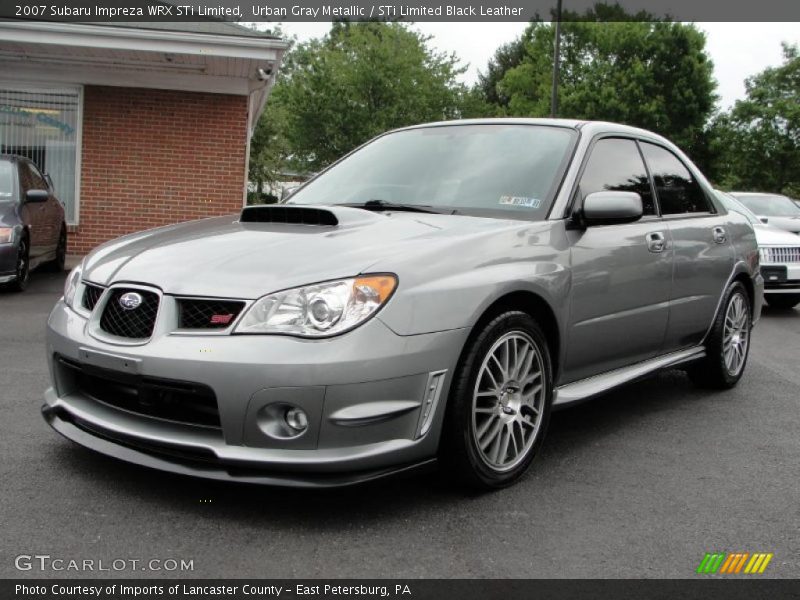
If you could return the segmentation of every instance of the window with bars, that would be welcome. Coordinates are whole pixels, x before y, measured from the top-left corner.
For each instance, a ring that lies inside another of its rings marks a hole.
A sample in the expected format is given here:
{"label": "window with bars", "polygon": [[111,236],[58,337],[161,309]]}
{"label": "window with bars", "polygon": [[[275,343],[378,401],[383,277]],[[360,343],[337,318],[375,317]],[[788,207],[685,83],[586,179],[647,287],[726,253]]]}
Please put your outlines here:
{"label": "window with bars", "polygon": [[81,101],[80,90],[72,88],[58,89],[20,89],[4,87],[0,82],[0,154],[14,154],[28,157],[51,177],[57,197],[65,204],[68,223],[77,223],[77,189],[78,147]]}

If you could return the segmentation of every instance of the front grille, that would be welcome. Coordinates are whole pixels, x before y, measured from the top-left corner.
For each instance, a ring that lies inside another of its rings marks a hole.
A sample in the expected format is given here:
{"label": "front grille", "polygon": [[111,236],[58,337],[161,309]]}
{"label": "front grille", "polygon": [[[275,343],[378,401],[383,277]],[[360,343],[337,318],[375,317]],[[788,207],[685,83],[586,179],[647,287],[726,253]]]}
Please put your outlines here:
{"label": "front grille", "polygon": [[88,283],[84,283],[84,293],[82,299],[82,306],[91,312],[99,300],[104,290],[103,287]]}
{"label": "front grille", "polygon": [[210,387],[197,383],[149,377],[115,371],[73,361],[59,356],[58,363],[63,369],[63,373],[72,380],[77,391],[83,395],[101,403],[133,413],[168,421],[219,429],[221,428],[216,396]]}
{"label": "front grille", "polygon": [[761,258],[761,262],[766,263],[775,263],[779,264],[788,263],[800,263],[800,246],[798,247],[764,247],[760,248]]}
{"label": "front grille", "polygon": [[224,329],[234,322],[246,303],[239,301],[229,301],[209,299],[178,299],[179,313],[179,329]]}
{"label": "front grille", "polygon": [[[159,306],[159,298],[158,294],[140,289],[116,288],[111,290],[100,320],[100,328],[104,331],[115,336],[134,339],[146,339],[152,335]],[[121,296],[131,292],[141,295],[141,304],[135,308],[127,309],[120,304]]]}

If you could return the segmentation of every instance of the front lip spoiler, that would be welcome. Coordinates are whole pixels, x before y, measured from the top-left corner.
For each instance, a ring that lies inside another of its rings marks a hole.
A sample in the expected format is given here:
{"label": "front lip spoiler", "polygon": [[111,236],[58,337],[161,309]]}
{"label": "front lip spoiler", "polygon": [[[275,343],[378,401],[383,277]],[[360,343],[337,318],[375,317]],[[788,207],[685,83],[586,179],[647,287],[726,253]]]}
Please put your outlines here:
{"label": "front lip spoiler", "polygon": [[166,446],[156,447],[147,447],[139,440],[117,436],[109,432],[102,432],[84,425],[67,413],[45,404],[41,409],[45,421],[62,436],[82,446],[114,458],[142,466],[181,475],[221,481],[283,487],[314,489],[347,487],[389,477],[432,470],[437,464],[437,458],[430,458],[417,463],[394,466],[386,468],[348,473],[317,473],[309,472],[295,473],[275,472],[249,465],[241,466],[213,459],[196,456],[188,458]]}

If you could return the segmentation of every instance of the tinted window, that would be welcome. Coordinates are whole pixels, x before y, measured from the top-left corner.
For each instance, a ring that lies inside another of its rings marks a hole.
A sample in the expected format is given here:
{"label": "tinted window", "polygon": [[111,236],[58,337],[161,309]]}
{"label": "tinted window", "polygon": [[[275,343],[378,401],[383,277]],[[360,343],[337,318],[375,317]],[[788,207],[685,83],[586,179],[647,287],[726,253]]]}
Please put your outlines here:
{"label": "tinted window", "polygon": [[666,149],[647,143],[642,143],[641,147],[654,181],[659,204],[663,215],[689,213],[710,212],[711,208],[703,191],[698,183],[687,168],[676,156]]}
{"label": "tinted window", "polygon": [[48,186],[45,179],[41,174],[37,167],[31,163],[24,163],[29,171],[30,173],[30,180],[33,187],[28,189],[44,190],[48,190]]}
{"label": "tinted window", "polygon": [[537,220],[545,218],[566,164],[576,135],[570,128],[504,124],[500,125],[461,125],[428,127],[395,132],[376,139],[335,165],[302,188],[288,200],[290,204],[362,204],[371,200],[429,206],[435,209],[490,216],[494,214]]}
{"label": "tinted window", "polygon": [[6,161],[0,161],[0,202],[8,201],[13,198],[13,189],[14,181],[12,167],[11,163]]}
{"label": "tinted window", "polygon": [[635,142],[631,140],[611,138],[598,141],[594,146],[581,179],[579,188],[583,199],[590,193],[602,191],[631,191],[639,193],[642,199],[644,215],[652,215],[656,214],[650,185],[644,164]]}

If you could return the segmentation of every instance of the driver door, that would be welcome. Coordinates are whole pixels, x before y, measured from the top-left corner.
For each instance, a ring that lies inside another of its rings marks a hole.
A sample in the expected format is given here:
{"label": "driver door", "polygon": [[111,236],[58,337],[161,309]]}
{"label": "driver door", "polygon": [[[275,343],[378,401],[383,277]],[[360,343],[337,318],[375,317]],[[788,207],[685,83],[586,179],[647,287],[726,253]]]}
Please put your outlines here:
{"label": "driver door", "polygon": [[624,138],[602,138],[594,144],[579,181],[577,200],[581,205],[588,194],[600,191],[635,191],[642,197],[644,217],[633,223],[589,226],[583,229],[570,230],[572,281],[566,360],[562,383],[568,383],[651,358],[658,353],[664,341],[668,321],[673,262],[673,249],[669,229],[657,214],[651,184],[636,141]]}

